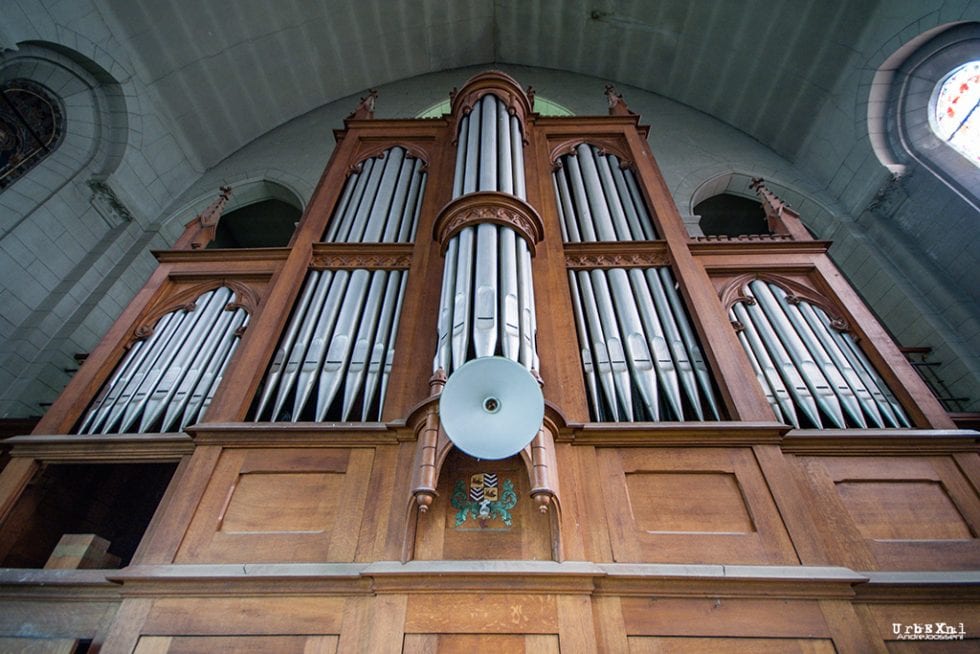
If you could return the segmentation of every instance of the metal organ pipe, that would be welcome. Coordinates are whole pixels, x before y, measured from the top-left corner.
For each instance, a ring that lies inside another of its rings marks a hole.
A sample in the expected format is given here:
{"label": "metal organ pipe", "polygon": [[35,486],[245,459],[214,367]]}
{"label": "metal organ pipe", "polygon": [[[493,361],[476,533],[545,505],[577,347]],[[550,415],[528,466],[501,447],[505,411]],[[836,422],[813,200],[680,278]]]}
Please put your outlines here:
{"label": "metal organ pipe", "polygon": [[231,289],[224,287],[202,294],[196,301],[193,309],[172,311],[158,319],[151,336],[134,344],[117,366],[116,370],[89,408],[77,432],[83,434],[166,432],[181,429],[200,417],[205,385],[221,374],[229,358],[229,354],[247,317],[244,309],[226,310],[236,297]]}
{"label": "metal organ pipe", "polygon": [[[311,270],[267,374],[252,415],[253,419],[274,421],[380,419],[390,363],[393,359],[399,317],[408,271],[396,270]],[[360,169],[349,176],[323,240],[338,243],[409,243],[414,237],[427,179],[422,162],[396,146],[361,164]]]}
{"label": "metal organ pipe", "polygon": [[[668,268],[597,269],[569,274],[585,377],[593,415],[597,420],[704,420],[706,415],[718,420],[720,412],[713,385],[699,345]],[[559,216],[567,242],[653,240],[657,235],[631,170],[624,170],[617,158],[585,143],[561,158],[553,176]]]}
{"label": "metal organ pipe", "polygon": [[[447,375],[471,358],[499,355],[518,362],[533,371],[539,367],[534,338],[536,327],[531,270],[531,255],[527,242],[510,227],[489,223],[465,227],[447,243],[438,324],[438,346],[433,362],[433,370],[443,369]],[[456,168],[453,185],[453,198],[471,193],[488,191],[506,193],[525,199],[522,127],[501,100],[491,93],[484,95],[460,121],[457,142]]]}
{"label": "metal organ pipe", "polygon": [[[857,427],[906,427],[910,425],[905,413],[850,334],[834,329],[828,316],[820,309],[801,299],[791,297],[778,285],[756,280],[745,291],[751,302],[738,302],[732,308],[729,315],[743,327],[739,337],[750,359],[760,372],[759,378],[777,416],[788,421],[795,427],[810,426],[821,428],[824,420],[838,428]],[[800,423],[796,409],[806,417],[809,424]]]}

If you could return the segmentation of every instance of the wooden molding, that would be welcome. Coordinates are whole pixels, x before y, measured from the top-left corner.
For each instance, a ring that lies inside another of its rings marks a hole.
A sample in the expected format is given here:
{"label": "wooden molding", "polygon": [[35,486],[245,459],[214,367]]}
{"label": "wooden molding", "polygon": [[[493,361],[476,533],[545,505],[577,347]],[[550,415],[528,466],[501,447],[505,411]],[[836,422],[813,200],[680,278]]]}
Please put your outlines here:
{"label": "wooden molding", "polygon": [[836,456],[841,454],[852,455],[924,455],[947,454],[958,452],[980,452],[980,433],[970,430],[914,429],[848,429],[844,430],[791,430],[784,435],[781,446],[784,452],[795,454]]}
{"label": "wooden molding", "polygon": [[568,426],[556,440],[582,445],[664,447],[683,446],[747,446],[763,444],[779,444],[790,427],[777,422],[713,421],[709,422],[608,423],[592,423]]}
{"label": "wooden molding", "polygon": [[844,567],[773,566],[653,564],[600,564],[605,575],[597,580],[596,594],[626,596],[660,596],[726,598],[749,597],[780,598],[837,598],[848,599],[854,596],[854,585],[866,582],[867,577]]}
{"label": "wooden molding", "polygon": [[543,239],[544,231],[542,220],[536,210],[524,201],[510,194],[492,191],[482,191],[464,195],[445,205],[439,214],[433,228],[433,234],[444,254],[452,237],[468,226],[490,223],[509,227],[525,240],[534,257],[535,245]]}
{"label": "wooden molding", "polygon": [[868,582],[857,586],[855,601],[893,604],[901,602],[916,603],[949,603],[954,597],[956,602],[980,600],[980,573],[973,571],[954,571],[950,572],[867,572]]}
{"label": "wooden molding", "polygon": [[565,245],[565,264],[568,269],[625,268],[641,267],[645,268],[670,265],[670,257],[665,244],[659,241],[647,242],[606,242],[570,243]]}
{"label": "wooden molding", "polygon": [[310,268],[318,270],[329,269],[364,269],[387,270],[408,269],[411,264],[414,246],[410,244],[374,243],[336,244],[322,243],[313,243]]}
{"label": "wooden molding", "polygon": [[227,248],[184,250],[156,250],[150,251],[160,263],[220,263],[249,262],[277,262],[287,259],[291,248],[281,247],[268,248]]}
{"label": "wooden molding", "polygon": [[34,435],[13,437],[4,442],[12,447],[11,456],[29,458],[49,463],[72,462],[143,462],[174,461],[193,453],[195,447],[191,438],[184,433],[143,434],[73,435]]}
{"label": "wooden molding", "polygon": [[402,423],[354,422],[347,423],[315,422],[251,422],[247,423],[202,423],[186,428],[197,445],[219,445],[230,448],[273,447],[341,447],[345,448],[396,444],[403,441],[413,441],[416,435]]}

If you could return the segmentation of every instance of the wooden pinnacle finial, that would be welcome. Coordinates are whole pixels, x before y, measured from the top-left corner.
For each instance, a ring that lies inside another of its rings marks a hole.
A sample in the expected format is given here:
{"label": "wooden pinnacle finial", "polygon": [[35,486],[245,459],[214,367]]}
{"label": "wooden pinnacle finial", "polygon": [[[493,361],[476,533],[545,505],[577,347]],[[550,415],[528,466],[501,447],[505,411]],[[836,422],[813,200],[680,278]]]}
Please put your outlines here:
{"label": "wooden pinnacle finial", "polygon": [[766,216],[768,227],[771,233],[789,235],[795,240],[812,240],[812,237],[803,225],[799,214],[766,187],[762,178],[753,178],[750,186],[758,195]]}
{"label": "wooden pinnacle finial", "polygon": [[623,95],[617,92],[615,86],[608,83],[605,87],[605,94],[608,100],[608,115],[634,116],[638,114],[630,110],[623,97]]}
{"label": "wooden pinnacle finial", "polygon": [[185,225],[187,229],[175,245],[175,249],[202,249],[215,239],[217,226],[225,206],[230,197],[232,190],[230,186],[221,186],[219,190],[219,195],[207,208]]}
{"label": "wooden pinnacle finial", "polygon": [[359,119],[373,119],[375,106],[378,95],[377,89],[369,89],[367,96],[361,98],[360,102],[352,113],[348,116],[348,120]]}

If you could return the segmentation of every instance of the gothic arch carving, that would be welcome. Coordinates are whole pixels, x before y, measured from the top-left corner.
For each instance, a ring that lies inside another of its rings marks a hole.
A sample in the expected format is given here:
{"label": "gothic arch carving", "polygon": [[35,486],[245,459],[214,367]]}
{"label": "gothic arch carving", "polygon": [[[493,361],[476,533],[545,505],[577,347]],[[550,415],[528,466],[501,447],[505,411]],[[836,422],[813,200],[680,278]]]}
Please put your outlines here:
{"label": "gothic arch carving", "polygon": [[250,315],[254,315],[261,298],[258,292],[249,284],[240,280],[230,279],[212,279],[184,287],[158,300],[142,318],[138,320],[126,345],[127,349],[134,341],[146,339],[152,335],[154,326],[160,318],[171,312],[180,310],[195,311],[197,299],[205,293],[223,286],[232,290],[235,295],[233,301],[226,305],[225,310],[243,309]]}
{"label": "gothic arch carving", "polygon": [[422,145],[418,143],[407,144],[393,141],[384,143],[368,142],[362,142],[357,153],[353,159],[353,163],[346,169],[346,176],[362,171],[363,164],[367,159],[374,158],[383,159],[392,148],[399,147],[406,151],[406,157],[421,160],[420,172],[426,172],[431,158],[431,153]]}
{"label": "gothic arch carving", "polygon": [[596,137],[584,136],[577,136],[559,142],[553,145],[549,154],[549,158],[554,171],[562,166],[561,157],[567,155],[576,156],[575,148],[579,145],[583,144],[596,147],[600,155],[605,156],[611,154],[617,156],[621,169],[632,169],[634,165],[633,158],[627,145],[621,138],[600,136]]}
{"label": "gothic arch carving", "polygon": [[788,301],[794,304],[804,300],[820,308],[830,317],[832,326],[839,331],[849,331],[849,325],[833,302],[821,293],[809,285],[782,275],[765,272],[756,272],[738,275],[727,282],[722,288],[719,294],[722,304],[726,312],[735,304],[739,302],[754,304],[755,300],[744,291],[752,281],[759,280],[779,286],[786,292]]}

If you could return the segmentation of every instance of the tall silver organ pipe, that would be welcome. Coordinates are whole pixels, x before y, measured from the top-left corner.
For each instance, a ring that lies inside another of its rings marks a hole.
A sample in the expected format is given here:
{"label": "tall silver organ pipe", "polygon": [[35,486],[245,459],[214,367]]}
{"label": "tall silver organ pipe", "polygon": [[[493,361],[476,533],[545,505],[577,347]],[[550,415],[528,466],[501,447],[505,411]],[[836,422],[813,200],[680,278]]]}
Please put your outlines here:
{"label": "tall silver organ pipe", "polygon": [[[377,420],[381,417],[387,380],[394,351],[399,316],[408,273],[401,270],[310,270],[269,368],[251,415],[257,421]],[[414,237],[426,182],[421,161],[410,156],[403,148],[395,146],[380,156],[363,161],[359,170],[349,176],[325,236],[327,243],[410,243]]]}
{"label": "tall silver organ pipe", "polygon": [[739,338],[752,364],[759,382],[777,417],[796,427],[836,428],[907,427],[911,425],[899,403],[850,334],[834,329],[828,316],[823,310],[802,299],[792,298],[776,284],[756,280],[749,284],[745,294],[750,300],[737,303],[730,310],[730,317],[740,327]]}
{"label": "tall silver organ pipe", "polygon": [[553,178],[563,230],[566,242],[652,240],[657,238],[653,223],[638,187],[632,170],[624,169],[616,155],[602,153],[594,146],[579,144],[573,152],[561,157]]}
{"label": "tall silver organ pipe", "polygon": [[[486,356],[504,356],[534,370],[539,367],[535,343],[536,321],[531,270],[531,254],[527,242],[509,227],[488,223],[464,227],[447,245],[438,324],[438,344],[433,363],[433,370],[441,368],[449,374],[469,359]],[[453,191],[453,198],[476,192],[495,191],[526,199],[523,159],[523,141],[520,122],[494,94],[487,94],[475,103],[471,111],[460,120]]]}
{"label": "tall silver organ pipe", "polygon": [[[578,270],[569,273],[587,391],[593,418],[602,421],[669,421],[717,419],[721,416],[715,389],[694,331],[668,268]],[[565,242],[627,241],[657,239],[653,223],[631,170],[625,169],[615,155],[605,154],[593,146],[582,144],[561,158],[552,178]]]}
{"label": "tall silver organ pipe", "polygon": [[593,419],[600,421],[682,421],[720,419],[720,410],[712,382],[693,328],[683,307],[671,273],[667,268],[629,269],[614,268],[570,271],[569,277],[587,392]]}
{"label": "tall silver organ pipe", "polygon": [[240,331],[247,321],[247,313],[242,308],[233,308],[236,294],[226,286],[203,294],[195,301],[193,309],[173,311],[158,319],[149,337],[134,344],[119,363],[82,419],[78,433],[85,434],[167,432],[183,429],[201,418],[216,388],[215,380],[220,378],[239,338]]}

